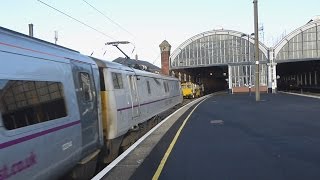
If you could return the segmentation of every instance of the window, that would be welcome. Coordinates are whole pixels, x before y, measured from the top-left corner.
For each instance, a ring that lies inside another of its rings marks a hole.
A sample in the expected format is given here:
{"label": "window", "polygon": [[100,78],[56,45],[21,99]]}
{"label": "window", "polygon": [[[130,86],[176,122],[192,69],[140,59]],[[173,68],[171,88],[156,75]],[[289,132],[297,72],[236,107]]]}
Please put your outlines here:
{"label": "window", "polygon": [[161,86],[161,84],[159,80],[160,79],[153,78],[157,85]]}
{"label": "window", "polygon": [[169,86],[167,81],[164,81],[163,83],[165,91],[165,92],[169,92]]}
{"label": "window", "polygon": [[92,91],[90,77],[88,73],[81,72],[80,74],[79,72],[80,78],[80,84],[82,89],[81,90],[83,94],[84,101],[88,102],[92,101]]}
{"label": "window", "polygon": [[121,73],[113,73],[112,71],[112,76],[114,89],[123,89],[123,84],[122,77]]}
{"label": "window", "polygon": [[0,79],[0,110],[5,128],[9,130],[15,129],[43,122],[60,118],[67,116],[66,105],[65,105],[63,89],[62,83],[58,82],[40,81],[6,80]]}
{"label": "window", "polygon": [[145,81],[147,82],[147,86],[148,94],[151,94],[151,90],[150,86],[149,81]]}

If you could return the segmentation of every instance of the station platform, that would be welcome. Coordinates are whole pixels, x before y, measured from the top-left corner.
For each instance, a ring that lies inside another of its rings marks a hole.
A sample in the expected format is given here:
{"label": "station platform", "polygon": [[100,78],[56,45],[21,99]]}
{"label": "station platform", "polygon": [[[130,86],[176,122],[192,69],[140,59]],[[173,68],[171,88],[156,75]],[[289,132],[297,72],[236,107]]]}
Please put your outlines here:
{"label": "station platform", "polygon": [[261,94],[261,101],[256,103],[254,93],[250,96],[246,94],[215,94],[197,99],[177,111],[156,127],[139,142],[132,147],[130,151],[124,153],[93,179],[118,179],[197,179],[284,179],[320,179],[320,112],[320,99],[300,96],[289,94],[279,93],[277,94]]}

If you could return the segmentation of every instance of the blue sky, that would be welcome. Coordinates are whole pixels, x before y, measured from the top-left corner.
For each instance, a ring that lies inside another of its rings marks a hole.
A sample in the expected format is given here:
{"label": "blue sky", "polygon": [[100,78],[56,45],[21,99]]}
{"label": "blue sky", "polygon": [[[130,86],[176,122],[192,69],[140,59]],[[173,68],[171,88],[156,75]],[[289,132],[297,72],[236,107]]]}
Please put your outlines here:
{"label": "blue sky", "polygon": [[[137,52],[139,58],[160,65],[159,51],[159,45],[165,38],[172,46],[172,51],[189,38],[205,31],[221,28],[239,31],[246,33],[251,33],[254,31],[253,26],[253,7],[252,0],[236,0],[232,1],[214,0],[164,0],[160,1],[140,0],[133,1],[125,0],[85,0],[126,29],[130,34],[120,28],[108,20],[81,0],[41,0],[112,37],[112,39],[100,34],[93,30],[49,8],[36,0],[8,0],[2,2],[0,14],[0,26],[16,31],[27,34],[28,32],[28,23],[34,23],[34,36],[50,42],[54,42],[54,31],[57,30],[59,35],[58,44],[77,50],[84,54],[89,55],[93,52],[93,56],[108,60],[112,60],[121,55],[114,47],[104,46],[106,42],[117,40],[126,40],[135,43],[135,52],[131,53],[133,49],[133,45],[127,45],[121,46],[127,54],[133,58]],[[282,34],[287,34],[306,23],[315,16],[320,14],[320,0],[314,0],[301,1],[295,0],[258,0],[259,6],[259,23],[263,23],[264,27],[264,42],[269,46],[273,45],[280,38]]]}

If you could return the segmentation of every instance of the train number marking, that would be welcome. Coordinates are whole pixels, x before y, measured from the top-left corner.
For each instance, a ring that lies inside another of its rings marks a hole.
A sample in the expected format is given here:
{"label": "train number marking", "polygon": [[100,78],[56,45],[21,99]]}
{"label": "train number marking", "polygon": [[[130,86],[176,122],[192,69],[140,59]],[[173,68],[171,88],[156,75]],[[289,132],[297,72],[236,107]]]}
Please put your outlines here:
{"label": "train number marking", "polygon": [[68,142],[62,145],[62,150],[64,151],[69,148],[72,147],[72,141]]}

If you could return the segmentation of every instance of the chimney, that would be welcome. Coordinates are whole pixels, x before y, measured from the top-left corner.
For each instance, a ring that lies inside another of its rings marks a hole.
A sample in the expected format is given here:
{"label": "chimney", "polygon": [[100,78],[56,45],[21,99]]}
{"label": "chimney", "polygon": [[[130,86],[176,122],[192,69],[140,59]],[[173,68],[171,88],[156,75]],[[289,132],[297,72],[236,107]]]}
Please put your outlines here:
{"label": "chimney", "polygon": [[159,46],[160,47],[161,55],[161,74],[168,75],[169,75],[169,61],[171,46],[165,39]]}
{"label": "chimney", "polygon": [[33,24],[29,24],[29,36],[33,37]]}

